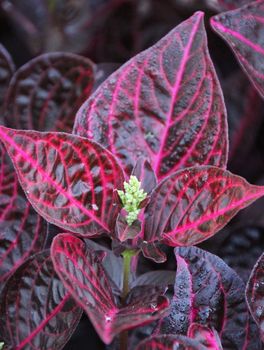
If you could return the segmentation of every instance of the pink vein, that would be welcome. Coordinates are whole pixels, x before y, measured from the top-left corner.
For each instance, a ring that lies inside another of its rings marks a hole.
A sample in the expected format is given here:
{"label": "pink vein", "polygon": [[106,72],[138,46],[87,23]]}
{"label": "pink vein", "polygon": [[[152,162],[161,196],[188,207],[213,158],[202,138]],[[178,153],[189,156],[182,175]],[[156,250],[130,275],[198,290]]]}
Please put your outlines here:
{"label": "pink vein", "polygon": [[194,228],[208,221],[216,218],[221,215],[225,214],[226,212],[230,210],[235,209],[238,207],[242,207],[247,201],[255,200],[259,198],[264,195],[264,188],[262,189],[261,189],[259,193],[254,194],[250,196],[244,197],[239,201],[238,201],[223,209],[211,214],[212,215],[205,216],[201,219],[192,223],[189,224],[182,227],[177,228],[175,231],[167,232],[166,231],[166,235],[172,234],[173,232],[177,233],[190,229]]}
{"label": "pink vein", "polygon": [[67,301],[70,296],[69,292],[62,300],[59,305],[58,304],[51,313],[43,320],[35,330],[16,347],[15,350],[22,350],[26,344],[27,344],[32,340],[33,340],[35,336],[39,333],[50,320],[61,310]]}
{"label": "pink vein", "polygon": [[79,202],[69,195],[67,191],[64,190],[62,186],[61,186],[53,180],[37,162],[30,158],[28,154],[17,145],[13,139],[9,136],[0,128],[0,133],[3,137],[5,141],[9,143],[24,159],[26,161],[29,163],[39,171],[44,179],[46,179],[60,192],[71,202],[75,205],[84,213],[108,232],[110,232],[109,231],[108,227],[95,216],[86,208]]}
{"label": "pink vein", "polygon": [[168,131],[170,127],[172,118],[175,101],[179,92],[180,86],[184,73],[185,67],[189,57],[189,55],[193,41],[199,25],[200,25],[200,22],[201,16],[199,16],[198,20],[193,28],[187,45],[182,58],[178,72],[175,84],[172,91],[172,95],[170,107],[167,115],[166,122],[165,131],[164,131],[160,146],[159,152],[156,157],[155,162],[154,169],[157,174],[159,168],[160,162],[162,158],[163,149],[166,142]]}
{"label": "pink vein", "polygon": [[212,26],[224,33],[225,33],[229,34],[245,44],[246,45],[253,49],[255,51],[263,55],[264,55],[264,49],[260,46],[254,43],[242,35],[242,34],[228,28],[227,28],[218,22],[216,22],[213,18],[211,21]]}

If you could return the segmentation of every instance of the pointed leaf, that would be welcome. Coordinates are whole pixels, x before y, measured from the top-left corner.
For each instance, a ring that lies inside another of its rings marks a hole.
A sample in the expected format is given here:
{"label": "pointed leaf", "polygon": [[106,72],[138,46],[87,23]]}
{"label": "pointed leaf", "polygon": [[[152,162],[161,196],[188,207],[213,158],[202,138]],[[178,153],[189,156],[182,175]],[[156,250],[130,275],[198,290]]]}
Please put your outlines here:
{"label": "pointed leaf", "polygon": [[77,134],[92,138],[109,149],[119,160],[129,175],[139,156],[143,156],[149,160],[158,178],[162,178],[181,168],[198,164],[207,164],[225,167],[226,163],[227,142],[226,129],[226,114],[220,86],[207,49],[207,40],[203,22],[203,13],[198,12],[178,26],[154,46],[133,58],[109,77],[85,103],[78,112],[74,130]]}
{"label": "pointed leaf", "polygon": [[35,253],[43,249],[46,239],[46,226],[44,221],[35,211],[27,200],[18,182],[16,174],[9,157],[3,145],[0,143],[0,186],[1,190],[0,197],[0,290],[2,289],[6,280],[26,259]]}
{"label": "pointed leaf", "polygon": [[219,336],[217,332],[213,329],[211,329],[207,327],[197,323],[192,323],[189,328],[188,331],[188,337],[192,338],[196,340],[206,347],[207,350],[223,350]]}
{"label": "pointed leaf", "polygon": [[258,260],[255,265],[250,276],[246,289],[246,298],[249,309],[255,321],[258,325],[260,329],[260,333],[262,341],[264,342],[264,252]]}
{"label": "pointed leaf", "polygon": [[149,194],[156,186],[157,184],[157,179],[154,170],[153,170],[151,165],[144,157],[140,157],[137,161],[132,171],[132,175],[136,176],[137,178],[141,183],[141,187],[144,191],[145,192]]}
{"label": "pointed leaf", "polygon": [[174,290],[174,296],[171,304],[170,315],[161,321],[159,327],[162,333],[171,334],[186,334],[189,326],[193,322],[215,328],[219,332],[224,350],[242,349],[246,345],[247,339],[248,313],[244,298],[244,283],[237,274],[224,263],[221,259],[214,255],[195,247],[188,248],[175,248],[175,253],[177,261],[177,271]]}
{"label": "pointed leaf", "polygon": [[170,350],[174,349],[181,350],[205,350],[207,349],[198,342],[190,338],[184,336],[178,335],[177,336],[171,335],[160,335],[158,336],[153,336],[148,338],[140,343],[135,350]]}
{"label": "pointed leaf", "polygon": [[120,210],[120,206],[115,189],[123,187],[123,178],[122,171],[113,156],[99,145],[86,139],[68,134],[58,133],[43,133],[32,131],[18,131],[1,127],[0,135],[16,168],[22,186],[33,207],[48,221],[73,232],[88,236],[92,236],[113,230],[116,218]]}
{"label": "pointed leaf", "polygon": [[4,104],[5,112],[5,125],[9,127],[20,129],[31,129],[43,131],[60,131],[71,132],[76,112],[84,101],[88,98],[92,89],[94,77],[93,76],[94,67],[92,63],[89,59],[69,53],[49,53],[41,55],[24,65],[16,72],[11,81]]}
{"label": "pointed leaf", "polygon": [[48,349],[57,350],[62,349],[70,337],[77,325],[83,311],[77,305],[69,294],[65,289],[55,273],[53,267],[48,251],[44,251],[30,258],[11,276],[2,292],[0,296],[0,338],[12,349],[20,350],[43,349]]}
{"label": "pointed leaf", "polygon": [[4,47],[0,43],[0,107],[2,107],[2,105],[7,88],[10,80],[13,74],[15,69],[13,61],[9,54]]}
{"label": "pointed leaf", "polygon": [[138,220],[134,221],[131,225],[128,225],[127,222],[126,217],[121,214],[119,214],[117,218],[115,230],[115,235],[120,242],[123,242],[127,240],[128,239],[133,239],[140,233],[141,229],[141,222]]}
{"label": "pointed leaf", "polygon": [[234,175],[227,171],[219,168],[208,166],[201,166],[184,169],[163,180],[152,193],[149,203],[145,211],[146,216],[144,229],[145,241],[150,241],[161,240],[170,246],[192,245],[196,244],[212,236],[218,231],[241,209],[247,206],[259,198],[264,195],[264,187],[251,185],[242,178]]}
{"label": "pointed leaf", "polygon": [[150,259],[157,263],[161,263],[165,262],[167,258],[165,253],[161,250],[155,242],[153,243],[154,242],[143,241],[141,245],[141,249],[143,254],[145,258]]}
{"label": "pointed leaf", "polygon": [[123,307],[119,307],[119,303],[115,299],[109,281],[108,277],[101,263],[96,254],[86,249],[84,242],[77,238],[69,234],[61,234],[54,238],[51,251],[54,267],[66,287],[77,302],[81,305],[88,315],[92,323],[102,340],[108,345],[118,333],[124,330],[153,321],[161,317],[168,310],[168,299],[161,295],[160,288],[151,287],[146,290],[141,289],[140,293],[132,290],[128,296],[127,301]]}
{"label": "pointed leaf", "polygon": [[214,30],[230,45],[242,67],[261,95],[264,97],[264,67],[262,63],[264,58],[264,2],[261,0],[259,1],[253,2],[239,9],[215,16],[211,20],[211,25]]}

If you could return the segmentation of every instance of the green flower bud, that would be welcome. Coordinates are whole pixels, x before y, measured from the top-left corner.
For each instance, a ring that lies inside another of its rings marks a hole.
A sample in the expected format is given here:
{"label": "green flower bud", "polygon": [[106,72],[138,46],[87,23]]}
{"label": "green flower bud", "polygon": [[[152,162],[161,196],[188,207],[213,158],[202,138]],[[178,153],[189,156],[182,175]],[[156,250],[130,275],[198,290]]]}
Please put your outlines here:
{"label": "green flower bud", "polygon": [[119,190],[117,191],[122,203],[124,208],[127,212],[127,214],[126,219],[129,226],[136,220],[140,211],[139,207],[142,201],[147,197],[147,193],[142,189],[139,187],[141,187],[141,183],[137,178],[136,176],[131,175],[129,181],[130,182],[124,182],[124,187],[125,191]]}

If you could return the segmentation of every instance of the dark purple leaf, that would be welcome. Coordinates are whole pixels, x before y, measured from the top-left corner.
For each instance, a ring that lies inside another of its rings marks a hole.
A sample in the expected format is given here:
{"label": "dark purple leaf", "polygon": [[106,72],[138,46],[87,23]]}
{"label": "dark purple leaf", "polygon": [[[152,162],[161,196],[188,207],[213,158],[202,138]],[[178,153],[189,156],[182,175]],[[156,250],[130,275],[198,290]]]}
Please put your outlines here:
{"label": "dark purple leaf", "polygon": [[142,156],[149,160],[158,178],[162,178],[181,168],[198,164],[207,164],[225,167],[227,146],[225,109],[221,89],[208,53],[206,35],[203,23],[203,15],[200,11],[181,24],[155,45],[133,58],[108,78],[84,104],[78,113],[74,130],[79,135],[92,138],[110,150],[119,160],[129,175],[138,158]]}
{"label": "dark purple leaf", "polygon": [[9,54],[4,47],[0,44],[0,107],[2,107],[2,105],[7,88],[15,69],[12,59]]}
{"label": "dark purple leaf", "polygon": [[188,248],[175,248],[175,253],[177,260],[177,271],[174,292],[175,293],[172,301],[170,315],[160,322],[159,327],[161,332],[167,334],[186,334],[191,323],[198,323],[216,329],[221,339],[224,350],[246,349],[247,340],[248,314],[244,296],[244,285],[242,281],[235,272],[224,263],[221,259],[214,255],[195,247]]}
{"label": "dark purple leaf", "polygon": [[213,329],[211,329],[207,327],[197,323],[192,323],[189,328],[188,331],[188,337],[192,338],[196,340],[206,347],[207,350],[223,350],[219,336],[217,332]]}
{"label": "dark purple leaf", "polygon": [[119,214],[117,218],[115,230],[115,235],[120,242],[123,242],[127,240],[128,239],[133,239],[140,233],[141,229],[141,222],[138,220],[134,221],[131,225],[128,225],[127,222],[126,217],[121,214]]}
{"label": "dark purple leaf", "polygon": [[143,191],[149,194],[155,188],[157,184],[157,179],[154,170],[153,170],[151,165],[144,157],[140,157],[137,161],[132,171],[132,175],[136,176],[137,178],[141,183],[141,188],[145,190]]}
{"label": "dark purple leaf", "polygon": [[0,197],[0,290],[4,285],[4,281],[29,257],[35,253],[43,249],[46,238],[46,225],[39,215],[36,213],[27,200],[20,186],[15,172],[4,146],[0,145],[0,186],[1,190]]}
{"label": "dark purple leaf", "polygon": [[144,256],[145,257],[152,260],[157,263],[161,263],[165,262],[167,258],[165,253],[159,248],[158,244],[157,244],[154,242],[143,241],[141,245],[141,249]]}
{"label": "dark purple leaf", "polygon": [[43,131],[60,131],[71,132],[74,121],[75,115],[81,105],[89,96],[93,87],[94,77],[94,66],[89,59],[69,53],[48,53],[40,56],[30,61],[19,69],[12,78],[7,94],[4,105],[5,111],[5,125],[9,127],[20,129],[31,129]]}
{"label": "dark purple leaf", "polygon": [[107,232],[111,233],[114,228],[116,218],[121,208],[117,197],[116,189],[122,188],[124,181],[122,171],[113,156],[99,145],[86,139],[73,135],[61,133],[43,133],[32,131],[18,131],[1,127],[0,132],[1,137],[16,168],[22,187],[34,208],[48,221],[67,230],[81,234],[88,237]]}
{"label": "dark purple leaf", "polygon": [[167,312],[168,306],[168,302],[167,298],[162,296],[161,287],[137,287],[128,294],[125,304],[121,307],[113,294],[108,277],[99,258],[96,253],[87,250],[85,244],[79,239],[69,234],[62,234],[54,238],[51,250],[54,267],[66,287],[77,302],[81,305],[88,315],[93,325],[104,342],[108,345],[118,333],[124,330],[148,323],[161,317]]}
{"label": "dark purple leaf", "polygon": [[255,265],[250,276],[246,289],[246,298],[249,309],[256,323],[259,325],[261,338],[264,342],[264,252],[258,260]]}
{"label": "dark purple leaf", "polygon": [[149,203],[145,211],[144,240],[149,242],[160,240],[169,245],[174,246],[183,246],[196,244],[212,236],[218,231],[241,209],[249,205],[264,194],[264,187],[260,186],[251,185],[242,178],[222,169],[209,166],[198,166],[179,171],[162,181],[152,193]]}
{"label": "dark purple leaf", "polygon": [[207,349],[198,342],[190,338],[184,336],[178,335],[177,336],[171,335],[160,335],[158,336],[153,336],[145,340],[139,344],[135,350],[170,350],[174,349],[181,350],[205,350]]}
{"label": "dark purple leaf", "polygon": [[44,251],[28,259],[10,278],[6,284],[0,296],[0,338],[12,349],[20,350],[43,349],[57,350],[62,349],[64,345],[68,340],[78,324],[82,311],[74,301],[54,272],[53,266],[48,251]]}
{"label": "dark purple leaf", "polygon": [[214,30],[230,45],[242,67],[261,95],[264,96],[264,65],[262,64],[264,55],[264,24],[263,20],[264,16],[264,2],[262,0],[253,2],[239,9],[215,16],[211,20],[211,25]]}

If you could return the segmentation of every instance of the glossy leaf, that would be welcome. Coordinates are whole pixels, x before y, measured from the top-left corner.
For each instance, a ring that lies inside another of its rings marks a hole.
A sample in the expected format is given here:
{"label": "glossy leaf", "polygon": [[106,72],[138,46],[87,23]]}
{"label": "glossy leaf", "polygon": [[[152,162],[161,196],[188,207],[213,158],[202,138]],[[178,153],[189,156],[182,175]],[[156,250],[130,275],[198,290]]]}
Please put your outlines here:
{"label": "glossy leaf", "polygon": [[102,340],[108,345],[118,333],[124,330],[148,323],[161,317],[167,312],[168,304],[168,299],[161,295],[163,288],[157,287],[136,287],[130,291],[123,306],[115,298],[112,292],[108,277],[97,254],[87,250],[85,244],[79,239],[69,234],[61,234],[54,239],[51,250],[54,267],[66,287],[77,302],[81,305],[88,315],[92,323]]}
{"label": "glossy leaf", "polygon": [[264,195],[264,187],[251,185],[242,178],[222,169],[209,166],[191,167],[193,168],[184,169],[163,180],[152,193],[149,204],[146,208],[145,213],[144,237],[145,241],[150,241],[161,240],[165,243],[172,246],[183,246],[196,244],[212,236],[218,231],[241,209],[247,206],[259,198]]}
{"label": "glossy leaf", "polygon": [[74,132],[82,136],[90,137],[110,150],[119,160],[129,175],[138,158],[142,156],[149,160],[158,178],[162,178],[181,168],[199,164],[207,164],[225,167],[226,163],[227,142],[226,131],[226,114],[221,89],[208,53],[206,35],[203,23],[203,16],[202,12],[197,12],[190,18],[178,26],[154,46],[134,57],[109,77],[83,105],[77,115]]}
{"label": "glossy leaf", "polygon": [[0,290],[2,289],[7,278],[29,257],[35,253],[42,250],[44,246],[46,238],[46,226],[43,219],[38,215],[27,200],[20,186],[14,169],[5,148],[0,143],[0,232]]}
{"label": "glossy leaf", "polygon": [[246,298],[249,309],[255,321],[258,325],[260,329],[260,333],[262,341],[264,341],[264,252],[258,260],[256,264],[253,269],[248,282],[246,290]]}
{"label": "glossy leaf", "polygon": [[48,221],[68,230],[87,236],[92,236],[107,232],[111,232],[114,228],[116,218],[121,208],[115,190],[123,186],[123,178],[122,171],[113,156],[99,145],[88,140],[80,137],[62,133],[43,133],[32,131],[18,131],[2,127],[0,127],[0,135],[16,168],[22,186],[29,200],[35,209]]}
{"label": "glossy leaf", "polygon": [[53,266],[48,251],[44,251],[30,258],[11,276],[2,292],[0,296],[0,338],[12,349],[20,350],[43,349],[48,349],[57,350],[62,349],[77,325],[79,321],[82,311],[76,304],[54,272]]}
{"label": "glossy leaf", "polygon": [[9,127],[20,129],[31,129],[43,131],[60,131],[71,132],[76,112],[82,104],[89,96],[93,86],[94,76],[94,66],[89,59],[69,53],[50,53],[41,55],[19,68],[11,80],[4,106],[5,108],[5,125]]}
{"label": "glossy leaf", "polygon": [[261,95],[264,96],[264,65],[262,64],[264,57],[264,25],[263,21],[264,15],[264,2],[261,0],[259,1],[253,2],[239,9],[215,16],[211,20],[211,26],[230,46],[242,67]]}
{"label": "glossy leaf", "polygon": [[0,107],[2,107],[2,105],[7,88],[10,80],[14,72],[15,68],[12,59],[9,54],[4,47],[0,44]]}
{"label": "glossy leaf", "polygon": [[216,329],[221,339],[223,348],[226,350],[243,349],[247,342],[248,313],[244,297],[244,285],[240,277],[219,258],[214,255],[195,247],[184,248],[175,248],[175,254],[177,261],[177,271],[174,290],[174,296],[171,304],[170,315],[160,322],[159,327],[162,333],[169,334],[186,334],[189,327],[192,323],[198,323]]}
{"label": "glossy leaf", "polygon": [[143,341],[139,344],[135,350],[170,350],[174,349],[181,350],[205,350],[207,349],[198,342],[190,338],[184,336],[178,335],[177,336],[171,335],[160,335],[158,336],[153,336]]}
{"label": "glossy leaf", "polygon": [[189,328],[188,331],[188,336],[196,340],[206,347],[207,350],[223,350],[218,334],[213,328],[213,330],[207,327],[197,323],[192,323]]}

